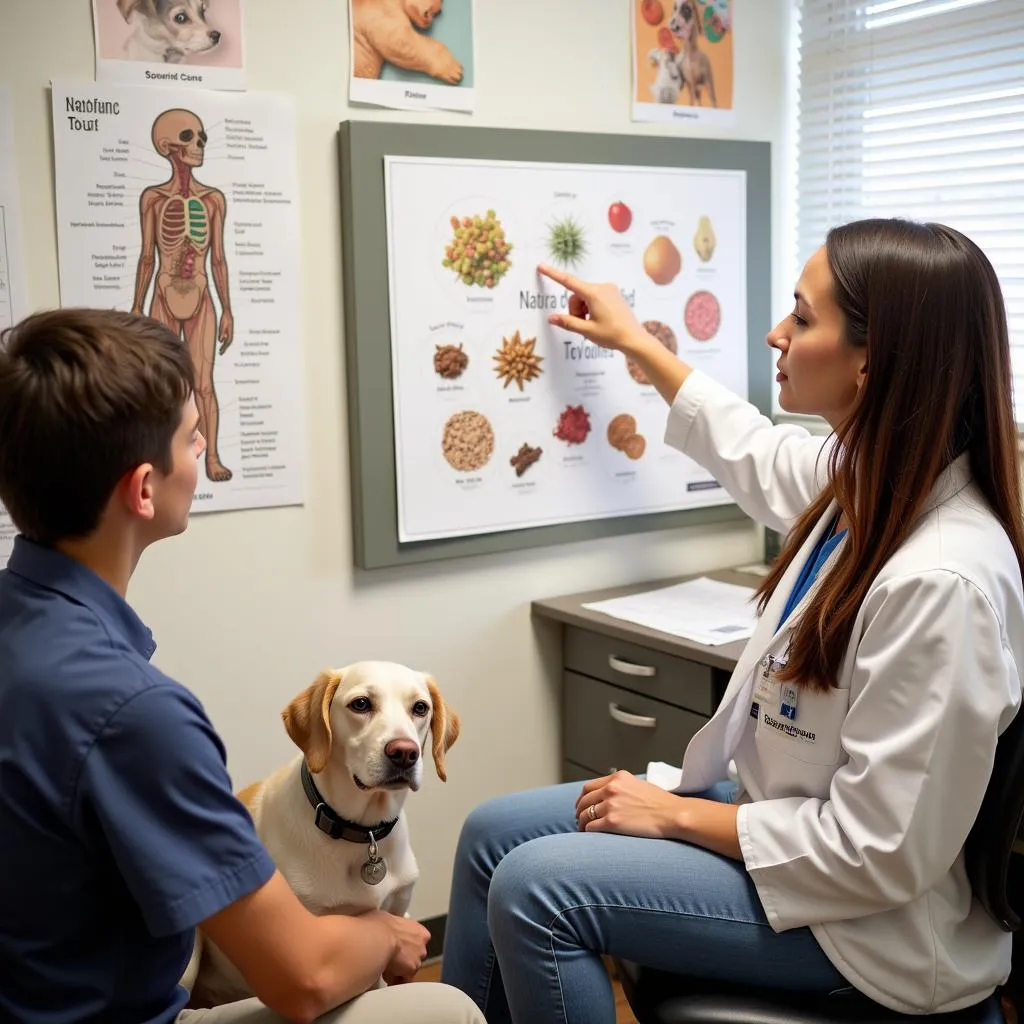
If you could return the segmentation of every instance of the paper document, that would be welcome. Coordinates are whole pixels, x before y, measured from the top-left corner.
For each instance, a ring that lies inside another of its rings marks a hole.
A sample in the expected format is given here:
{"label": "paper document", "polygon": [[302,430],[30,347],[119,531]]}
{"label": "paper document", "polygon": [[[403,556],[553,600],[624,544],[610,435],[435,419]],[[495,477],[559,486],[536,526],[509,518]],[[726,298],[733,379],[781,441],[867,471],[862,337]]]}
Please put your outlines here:
{"label": "paper document", "polygon": [[[0,83],[0,332],[20,321],[28,312],[27,284],[21,225],[13,118],[13,105],[9,87]],[[6,564],[12,548],[15,529],[10,518],[0,504],[0,569]]]}
{"label": "paper document", "polygon": [[755,592],[753,588],[724,583],[703,576],[683,583],[651,591],[582,605],[588,609],[710,646],[718,645],[749,638],[753,633],[756,622],[756,609],[753,599]]}

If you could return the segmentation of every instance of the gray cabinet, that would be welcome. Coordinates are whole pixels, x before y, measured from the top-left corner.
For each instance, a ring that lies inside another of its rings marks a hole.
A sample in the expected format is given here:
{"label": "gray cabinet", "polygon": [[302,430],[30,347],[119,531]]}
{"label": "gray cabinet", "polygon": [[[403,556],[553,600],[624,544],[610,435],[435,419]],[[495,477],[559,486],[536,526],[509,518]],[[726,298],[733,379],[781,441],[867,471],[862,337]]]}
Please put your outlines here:
{"label": "gray cabinet", "polygon": [[563,781],[580,781],[620,769],[641,773],[652,759],[679,764],[686,745],[713,712],[729,674],[699,662],[583,628],[568,626],[564,627],[562,709]]}

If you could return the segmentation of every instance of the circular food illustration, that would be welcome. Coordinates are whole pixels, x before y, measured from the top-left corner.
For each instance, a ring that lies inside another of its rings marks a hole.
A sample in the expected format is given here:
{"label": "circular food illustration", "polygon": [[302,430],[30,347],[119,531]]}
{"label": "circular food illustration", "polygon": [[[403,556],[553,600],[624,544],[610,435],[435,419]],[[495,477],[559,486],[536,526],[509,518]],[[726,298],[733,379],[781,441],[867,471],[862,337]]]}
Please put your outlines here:
{"label": "circular food illustration", "polygon": [[700,218],[694,239],[694,249],[703,262],[708,262],[713,256],[716,244],[716,237],[710,219],[705,215]]}
{"label": "circular food illustration", "polygon": [[670,238],[664,235],[659,235],[653,239],[644,252],[643,265],[645,272],[654,283],[661,286],[671,283],[682,269],[682,256],[677,248]]}
{"label": "circular food illustration", "polygon": [[607,429],[607,438],[611,447],[626,454],[632,460],[640,459],[646,448],[646,442],[643,436],[637,433],[637,424],[635,418],[627,413],[621,413],[614,417],[610,422]]}
{"label": "circular food illustration", "polygon": [[710,291],[702,290],[692,294],[687,301],[684,312],[684,321],[687,330],[695,340],[703,342],[711,340],[719,330],[721,319],[721,308],[717,299]]}
{"label": "circular food illustration", "polygon": [[523,339],[518,329],[511,338],[503,338],[501,346],[493,357],[493,361],[498,365],[494,368],[497,376],[504,381],[505,389],[514,381],[521,393],[524,384],[538,377],[543,372],[540,365],[545,358],[535,353],[536,338]]}
{"label": "circular food illustration", "polygon": [[453,469],[462,472],[469,472],[479,469],[489,461],[494,449],[494,435],[492,427],[486,417],[476,411],[461,411],[448,419],[444,427],[442,446],[445,459]]}
{"label": "circular food illustration", "polygon": [[[675,355],[678,350],[676,335],[668,325],[656,320],[647,320],[642,323],[643,329],[656,338],[665,347]],[[646,385],[650,383],[640,366],[627,357],[627,368],[630,375],[638,384]]]}
{"label": "circular food illustration", "polygon": [[468,357],[462,348],[462,344],[457,345],[448,344],[444,345],[436,345],[433,360],[435,372],[444,379],[453,380],[461,376],[468,364]]}
{"label": "circular food illustration", "polygon": [[555,262],[566,267],[576,267],[582,262],[588,252],[584,227],[571,216],[565,216],[549,225],[547,246],[550,258]]}
{"label": "circular food illustration", "polygon": [[494,210],[487,210],[485,215],[450,217],[452,236],[445,249],[444,267],[453,271],[464,285],[494,288],[511,266],[509,255],[514,247],[506,239],[504,230]]}
{"label": "circular food illustration", "polygon": [[590,416],[582,405],[573,406],[568,404],[559,417],[558,423],[553,431],[554,436],[570,444],[582,444],[586,439],[591,429]]}

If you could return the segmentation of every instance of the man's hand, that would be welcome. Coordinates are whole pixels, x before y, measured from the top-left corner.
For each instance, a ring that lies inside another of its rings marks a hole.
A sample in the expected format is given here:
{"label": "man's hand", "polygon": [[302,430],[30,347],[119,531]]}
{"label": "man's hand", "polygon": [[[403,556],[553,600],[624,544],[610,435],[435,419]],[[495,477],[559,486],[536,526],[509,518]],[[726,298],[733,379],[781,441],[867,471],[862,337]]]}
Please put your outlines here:
{"label": "man's hand", "polygon": [[381,911],[371,911],[383,919],[385,924],[391,929],[395,939],[395,952],[383,975],[384,979],[389,985],[411,981],[419,970],[427,954],[427,945],[431,932],[418,922]]}

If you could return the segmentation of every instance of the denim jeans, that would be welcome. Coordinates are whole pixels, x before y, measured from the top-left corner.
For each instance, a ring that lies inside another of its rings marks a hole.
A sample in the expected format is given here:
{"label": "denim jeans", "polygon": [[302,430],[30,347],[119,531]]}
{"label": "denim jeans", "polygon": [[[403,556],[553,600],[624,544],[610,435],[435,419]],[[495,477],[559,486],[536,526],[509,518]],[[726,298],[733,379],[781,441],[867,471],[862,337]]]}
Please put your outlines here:
{"label": "denim jeans", "polygon": [[[808,928],[774,933],[743,864],[685,843],[578,831],[573,809],[582,785],[573,783],[497,797],[468,815],[457,848],[442,965],[442,980],[466,992],[479,1005],[489,1024],[615,1024],[614,996],[600,954],[613,954],[654,968],[766,987],[828,991],[850,987],[821,950]],[[702,795],[729,803],[736,792],[731,783],[721,783]]]}

